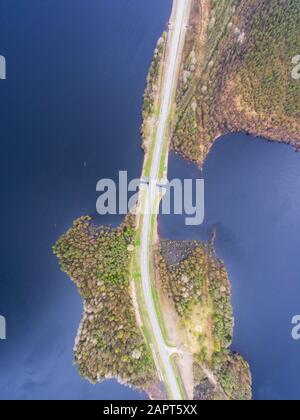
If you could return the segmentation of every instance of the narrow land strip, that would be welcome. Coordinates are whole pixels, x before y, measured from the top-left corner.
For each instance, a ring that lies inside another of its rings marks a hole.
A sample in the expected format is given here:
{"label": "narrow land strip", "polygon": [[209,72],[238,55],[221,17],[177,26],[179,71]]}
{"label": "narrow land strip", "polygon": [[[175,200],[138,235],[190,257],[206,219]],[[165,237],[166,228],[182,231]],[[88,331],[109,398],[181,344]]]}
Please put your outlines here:
{"label": "narrow land strip", "polygon": [[148,188],[143,190],[140,197],[140,207],[145,215],[140,219],[141,227],[141,241],[140,264],[143,297],[151,330],[150,335],[152,340],[151,347],[154,359],[157,360],[160,367],[160,375],[165,383],[169,398],[177,400],[185,398],[178,376],[171,357],[172,352],[167,345],[162,329],[160,318],[159,309],[155,303],[155,298],[152,292],[153,291],[151,274],[153,267],[152,243],[155,235],[160,198],[160,192],[155,181],[159,179],[161,166],[165,164],[166,157],[164,151],[168,150],[169,138],[168,134],[169,124],[169,116],[171,112],[174,95],[177,84],[177,80],[181,57],[189,15],[190,5],[190,0],[174,0],[172,16],[169,25],[166,60],[162,86],[160,94],[161,100],[161,106],[155,140],[154,150],[151,163],[150,178],[150,182]]}

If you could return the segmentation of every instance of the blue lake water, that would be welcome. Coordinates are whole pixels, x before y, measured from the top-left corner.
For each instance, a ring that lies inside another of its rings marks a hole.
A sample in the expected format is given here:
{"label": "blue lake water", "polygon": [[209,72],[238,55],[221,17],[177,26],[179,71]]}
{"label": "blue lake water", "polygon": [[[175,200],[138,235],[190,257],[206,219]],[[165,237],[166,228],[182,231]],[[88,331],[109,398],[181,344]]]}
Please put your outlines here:
{"label": "blue lake water", "polygon": [[[1,152],[0,156],[1,216],[0,314],[7,317],[7,341],[0,341],[0,398],[45,399],[69,398],[78,399],[137,399],[143,396],[112,381],[94,386],[81,379],[72,363],[73,357],[72,347],[83,308],[75,287],[60,270],[50,249],[61,233],[65,232],[75,218],[85,214],[95,215],[96,183],[100,178],[117,178],[118,170],[128,170],[130,178],[139,177],[143,156],[140,149],[140,110],[146,76],[156,42],[168,19],[172,0],[43,0],[19,0],[14,2],[1,2],[0,25],[0,53],[7,57],[7,81],[0,81],[0,110]],[[163,236],[178,239],[209,239],[213,226],[217,228],[216,248],[219,256],[224,260],[230,276],[236,322],[233,349],[241,352],[251,364],[255,399],[300,398],[300,343],[291,340],[291,318],[300,312],[300,218],[300,156],[289,147],[242,135],[226,137],[216,143],[206,162],[203,175],[206,183],[206,216],[204,225],[197,228],[185,228],[182,217],[160,217],[160,229]],[[202,177],[196,167],[173,155],[170,160],[170,177]],[[117,224],[122,218],[114,217],[97,220]]]}
{"label": "blue lake water", "polygon": [[176,155],[171,155],[169,178],[193,179],[205,178],[205,223],[198,227],[186,227],[182,216],[160,216],[160,232],[163,237],[174,239],[191,239],[208,240],[216,227],[217,237],[215,245],[218,256],[224,260],[232,286],[232,299],[236,323],[232,349],[241,353],[250,363],[253,376],[253,390],[255,399],[300,399],[300,341],[294,341],[291,336],[293,316],[300,313],[300,260],[299,256],[300,242],[300,154],[295,152],[291,147],[239,134],[226,136],[217,141],[207,159],[202,174],[195,165],[189,164]]}
{"label": "blue lake water", "polygon": [[[82,311],[82,304],[75,287],[65,275],[61,273],[51,248],[57,239],[71,224],[74,219],[82,215],[95,213],[96,183],[100,178],[117,178],[118,170],[128,170],[129,177],[139,177],[143,156],[140,149],[140,112],[146,76],[157,40],[166,26],[171,9],[171,0],[19,0],[0,2],[0,53],[7,58],[7,81],[0,81],[0,112],[1,152],[0,156],[1,216],[0,314],[7,318],[7,341],[0,341],[0,398],[43,399],[71,398],[76,399],[135,399],[143,396],[113,382],[93,386],[79,377],[76,367],[72,366],[74,340]],[[122,218],[98,220],[117,224]]]}

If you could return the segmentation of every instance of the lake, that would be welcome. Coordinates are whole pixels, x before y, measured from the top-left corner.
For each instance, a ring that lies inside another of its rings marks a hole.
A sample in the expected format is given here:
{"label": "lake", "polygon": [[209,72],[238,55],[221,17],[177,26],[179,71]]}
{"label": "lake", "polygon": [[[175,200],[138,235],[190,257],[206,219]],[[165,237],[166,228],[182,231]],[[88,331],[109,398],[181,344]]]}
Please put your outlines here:
{"label": "lake", "polygon": [[[80,216],[96,212],[96,182],[102,178],[117,178],[119,170],[128,170],[129,177],[136,178],[140,175],[143,156],[140,147],[140,134],[142,98],[147,74],[157,40],[166,26],[171,10],[171,0],[66,0],[28,0],[13,2],[1,2],[0,27],[0,52],[7,59],[7,80],[0,83],[1,147],[0,179],[2,196],[0,213],[2,222],[1,239],[0,314],[7,318],[7,341],[0,341],[0,399],[136,399],[144,396],[111,381],[95,386],[81,379],[73,365],[73,344],[82,313],[82,303],[74,285],[60,270],[51,248],[60,235]],[[98,218],[99,222],[118,224],[122,218],[115,217],[110,219]]]}
{"label": "lake", "polygon": [[[147,72],[157,40],[166,25],[171,9],[171,0],[43,0],[26,0],[1,4],[0,25],[0,53],[7,58],[7,81],[0,81],[1,153],[0,177],[2,197],[1,214],[1,241],[0,314],[7,318],[7,341],[0,341],[0,399],[137,399],[145,396],[111,381],[94,386],[81,379],[72,363],[74,340],[82,313],[82,303],[74,285],[60,270],[51,248],[59,236],[68,229],[74,219],[86,214],[95,215],[96,183],[101,178],[118,178],[118,170],[128,170],[129,179],[140,176],[143,155],[140,148],[141,105]],[[290,147],[243,135],[224,136],[216,143],[206,161],[203,174],[193,165],[174,155],[170,159],[170,177],[195,178],[204,176],[206,188],[206,221],[201,227],[185,227],[183,217],[176,216],[160,217],[161,235],[173,239],[208,239],[214,227],[217,231],[216,251],[225,262],[232,285],[232,299],[236,322],[232,349],[242,353],[252,367],[255,399],[299,399],[300,343],[291,339],[291,318],[300,312],[300,193],[300,156]],[[99,223],[119,223],[122,217],[96,218]]]}

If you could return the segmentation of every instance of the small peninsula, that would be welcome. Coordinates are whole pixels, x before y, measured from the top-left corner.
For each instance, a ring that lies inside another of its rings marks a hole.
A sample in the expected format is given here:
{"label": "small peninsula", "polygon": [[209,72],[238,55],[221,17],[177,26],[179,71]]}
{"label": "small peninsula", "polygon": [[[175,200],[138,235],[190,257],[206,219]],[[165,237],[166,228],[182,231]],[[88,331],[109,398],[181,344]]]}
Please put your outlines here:
{"label": "small peninsula", "polygon": [[240,355],[231,353],[228,349],[232,342],[233,326],[233,319],[230,284],[224,265],[215,254],[213,241],[204,244],[196,241],[189,242],[185,241],[179,242],[162,240],[158,246],[156,256],[156,287],[159,292],[160,305],[163,309],[164,317],[168,331],[172,331],[170,338],[182,352],[181,356],[178,360],[179,367],[183,362],[181,373],[187,375],[183,382],[193,384],[193,390],[191,394],[194,399],[207,400],[219,399],[224,400],[248,400],[252,398],[251,385],[251,377],[248,365]]}
{"label": "small peninsula", "polygon": [[300,82],[293,77],[294,64],[292,60],[300,54],[299,26],[300,22],[300,3],[293,0],[225,0],[193,0],[192,10],[189,23],[191,28],[185,44],[185,53],[181,69],[181,78],[177,95],[177,114],[172,142],[173,149],[185,157],[198,163],[202,166],[215,140],[222,135],[234,132],[244,132],[274,141],[285,142],[299,149],[300,145],[300,113],[299,109],[300,91]]}
{"label": "small peninsula", "polygon": [[94,226],[90,217],[82,217],[74,222],[73,226],[66,234],[62,236],[54,247],[54,252],[60,262],[61,268],[75,283],[84,302],[84,312],[75,343],[75,361],[82,376],[94,383],[110,378],[117,378],[120,383],[131,385],[137,388],[146,388],[156,380],[155,368],[142,333],[138,325],[134,308],[129,275],[130,256],[134,242],[134,218],[128,217],[119,228],[99,227]]}

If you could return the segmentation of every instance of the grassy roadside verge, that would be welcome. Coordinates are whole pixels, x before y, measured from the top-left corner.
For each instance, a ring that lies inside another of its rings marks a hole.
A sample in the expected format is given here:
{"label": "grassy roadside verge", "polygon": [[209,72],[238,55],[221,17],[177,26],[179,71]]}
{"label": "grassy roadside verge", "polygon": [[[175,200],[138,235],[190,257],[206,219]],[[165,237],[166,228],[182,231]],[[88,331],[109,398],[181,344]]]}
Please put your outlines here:
{"label": "grassy roadside verge", "polygon": [[[157,138],[157,126],[160,116],[160,111],[162,106],[163,94],[167,95],[168,100],[173,104],[175,103],[177,82],[172,87],[172,92],[163,89],[166,76],[170,73],[165,73],[161,66],[159,93],[156,98],[156,105],[152,109],[159,110],[158,115],[154,110],[149,120],[148,141],[146,141],[144,165],[143,164],[142,177],[149,178],[155,170],[154,178],[162,178],[167,175],[167,167],[172,121],[175,114],[173,105],[169,110],[167,121],[163,120],[163,138]],[[153,359],[160,358],[160,352],[157,346],[156,339],[148,312],[144,292],[141,269],[141,246],[143,233],[144,213],[148,199],[147,195],[141,190],[139,200],[139,210],[140,214],[137,217],[137,225],[135,243],[136,245],[134,253],[132,265],[134,274],[134,278],[140,313],[146,335],[152,339],[149,343],[150,348],[156,347],[156,351],[152,351]],[[160,305],[159,296],[155,287],[154,254],[154,246],[157,242],[158,234],[157,236],[158,224],[157,217],[161,195],[158,193],[154,203],[152,203],[149,238],[149,246],[147,243],[147,255],[143,255],[143,258],[148,258],[147,264],[149,269],[150,283],[147,288],[151,294],[151,311],[155,310],[157,321],[164,341],[166,347],[171,347],[168,332]],[[170,397],[172,394],[170,391],[182,396],[182,399],[186,399],[178,372],[178,368],[170,357],[170,361],[176,380],[179,389],[167,390]],[[163,378],[169,379],[166,375],[160,359],[159,362],[159,371]],[[178,77],[178,72],[175,66],[175,75],[171,74],[174,82]],[[160,161],[152,162],[157,155]],[[147,230],[148,228],[149,218],[147,218]],[[166,387],[168,387],[168,382],[164,381]],[[172,31],[168,35],[173,36]],[[156,140],[160,142],[156,146]],[[181,59],[177,55],[176,59]],[[159,150],[155,148],[159,145]]]}

